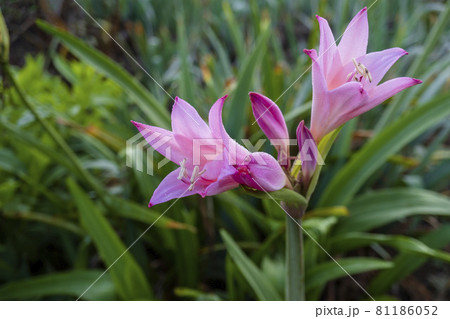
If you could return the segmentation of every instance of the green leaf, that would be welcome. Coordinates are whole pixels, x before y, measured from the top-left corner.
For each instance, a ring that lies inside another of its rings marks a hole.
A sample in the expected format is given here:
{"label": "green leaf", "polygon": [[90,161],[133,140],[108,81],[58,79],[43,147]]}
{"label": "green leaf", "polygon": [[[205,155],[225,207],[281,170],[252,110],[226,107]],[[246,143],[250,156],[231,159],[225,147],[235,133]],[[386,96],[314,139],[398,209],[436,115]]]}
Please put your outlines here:
{"label": "green leaf", "polygon": [[349,211],[347,207],[343,206],[335,206],[331,207],[319,208],[306,212],[302,219],[306,219],[316,217],[340,216],[347,216],[349,215]]}
{"label": "green leaf", "polygon": [[[445,10],[439,16],[438,20],[433,25],[433,27],[427,35],[421,54],[416,55],[416,57],[413,63],[410,67],[407,72],[410,76],[419,76],[426,65],[429,67],[426,63],[431,53],[441,38],[441,34],[447,30],[448,24],[448,19],[450,15],[450,4],[447,3]],[[403,91],[395,97],[393,102],[386,108],[377,124],[375,131],[377,132],[393,119],[397,118],[408,104],[405,103],[405,97],[408,91]]]}
{"label": "green leaf", "polygon": [[307,291],[324,285],[329,281],[348,276],[348,274],[352,275],[370,271],[389,268],[393,266],[393,263],[374,258],[346,258],[337,260],[338,264],[334,261],[325,262],[318,265],[306,272],[306,287]]}
{"label": "green leaf", "polygon": [[448,101],[450,94],[449,93],[439,97],[412,111],[399,119],[366,144],[363,148],[353,155],[351,159],[340,171],[333,179],[323,193],[319,202],[319,206],[327,206],[346,205],[369,177],[379,168],[384,164],[386,160],[415,138],[450,114],[450,109],[448,106]]}
{"label": "green leaf", "polygon": [[227,251],[231,258],[247,281],[252,288],[259,299],[264,301],[283,300],[269,280],[261,271],[244,253],[226,231],[222,229],[220,233],[225,244]]}
{"label": "green leaf", "polygon": [[232,95],[229,107],[226,107],[227,130],[231,136],[236,138],[241,137],[243,130],[243,126],[247,120],[247,113],[244,107],[249,102],[248,93],[251,89],[256,68],[259,62],[267,49],[267,41],[268,41],[271,29],[269,27],[270,24],[267,20],[262,26],[260,34],[256,40],[252,53],[247,56],[240,69],[237,86]]}
{"label": "green leaf", "polygon": [[141,109],[146,116],[148,121],[153,124],[164,127],[169,127],[170,119],[169,114],[165,108],[145,87],[118,64],[99,51],[89,46],[80,39],[66,32],[43,21],[37,21],[37,25],[46,32],[56,37],[63,42],[66,47],[76,56],[81,60],[95,68],[98,71],[115,82],[125,90]]}
{"label": "green leaf", "polygon": [[427,190],[411,188],[397,189],[394,188],[377,191],[356,198],[348,207],[350,212],[350,216],[340,219],[334,230],[334,234],[344,234],[348,232],[360,232],[370,230],[407,217],[418,215],[433,215],[450,216],[450,199],[443,195]]}
{"label": "green leaf", "polygon": [[277,191],[271,192],[258,191],[253,189],[243,187],[246,194],[259,198],[265,198],[284,202],[291,205],[296,205],[300,207],[306,206],[307,202],[305,198],[300,194],[292,190],[285,188]]}
{"label": "green leaf", "polygon": [[196,232],[196,228],[190,225],[176,221],[168,217],[160,215],[161,213],[154,210],[127,200],[119,198],[111,198],[111,197],[107,199],[111,201],[109,204],[117,209],[113,213],[121,216],[127,218],[145,223],[150,225],[154,223],[154,227],[166,228],[173,229],[180,229],[188,230],[192,232]]}
{"label": "green leaf", "polygon": [[[385,270],[379,273],[370,283],[368,288],[370,293],[379,294],[383,293],[389,289],[393,284],[400,281],[408,276],[425,263],[429,259],[427,258],[404,252],[399,255],[393,260],[394,266],[390,269]],[[450,243],[450,238],[448,235],[450,232],[450,225],[446,224],[435,230],[419,238],[424,244],[433,249],[441,249]]]}
{"label": "green leaf", "polygon": [[[268,233],[272,232],[271,224],[274,222],[270,220],[255,207],[245,196],[241,196],[233,192],[225,192],[215,196],[220,202],[223,207],[226,208],[233,206],[235,210],[236,210],[247,219],[257,225],[263,230]],[[270,202],[277,206],[281,210],[278,205],[269,199]],[[284,211],[283,216],[284,218]]]}
{"label": "green leaf", "polygon": [[122,299],[127,300],[143,300],[152,299],[153,295],[146,278],[142,270],[126,247],[97,207],[73,180],[69,179],[67,183],[71,194],[77,206],[83,228],[89,233],[103,260],[108,267],[110,267],[109,272],[116,286],[118,292]]}
{"label": "green leaf", "polygon": [[197,290],[183,287],[178,287],[177,289],[176,287],[174,292],[176,296],[186,299],[190,300],[201,301],[220,301],[222,300],[218,295],[204,292],[202,291]]}
{"label": "green leaf", "polygon": [[[41,299],[48,296],[68,296],[77,298],[98,278],[102,275],[103,271],[97,270],[75,270],[47,275],[38,276],[18,281],[13,282],[0,286],[0,300],[34,300]],[[98,280],[96,284],[83,295],[82,299],[87,300],[116,300],[116,293],[114,290],[114,285],[109,274],[105,274]]]}
{"label": "green leaf", "polygon": [[411,237],[396,235],[373,234],[369,233],[349,233],[334,237],[330,240],[330,244],[332,244],[333,249],[332,250],[336,252],[343,252],[360,247],[369,245],[373,243],[377,243],[391,246],[401,251],[407,252],[411,253],[443,260],[450,263],[450,254],[443,251],[436,250],[429,247],[421,241]]}
{"label": "green leaf", "polygon": [[241,59],[245,56],[244,43],[245,43],[243,35],[239,26],[239,23],[237,22],[232,9],[228,1],[222,1],[222,7],[223,13],[230,32],[231,39],[235,48],[237,56]]}
{"label": "green leaf", "polygon": [[9,34],[1,9],[0,10],[0,64],[7,63],[8,63],[9,59],[10,42],[9,38]]}
{"label": "green leaf", "polygon": [[191,70],[189,60],[189,56],[188,39],[186,33],[186,25],[182,14],[178,16],[176,24],[177,30],[177,46],[179,57],[181,62],[179,80],[180,86],[179,93],[182,98],[188,101],[194,105],[196,105],[196,100],[195,102],[194,98],[199,95],[195,93],[194,84],[195,82],[191,74]]}

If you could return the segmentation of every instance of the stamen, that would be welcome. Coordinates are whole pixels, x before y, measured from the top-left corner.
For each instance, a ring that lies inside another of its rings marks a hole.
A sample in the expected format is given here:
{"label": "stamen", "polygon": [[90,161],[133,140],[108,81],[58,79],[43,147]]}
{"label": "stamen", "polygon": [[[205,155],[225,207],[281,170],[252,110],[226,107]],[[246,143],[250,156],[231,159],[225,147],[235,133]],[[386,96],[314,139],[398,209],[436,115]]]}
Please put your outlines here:
{"label": "stamen", "polygon": [[348,81],[352,78],[353,78],[354,71],[353,73],[353,71],[351,72],[347,75],[347,81]]}
{"label": "stamen", "polygon": [[179,180],[180,180],[187,175],[187,170],[185,166],[186,160],[186,158],[184,158],[180,163],[180,165],[181,169],[179,174],[177,178]]}
{"label": "stamen", "polygon": [[363,75],[363,71],[360,68],[361,64],[357,62],[355,58],[352,58],[352,61],[355,67],[357,73],[361,74],[362,75]]}
{"label": "stamen", "polygon": [[372,82],[372,78],[371,74],[367,68],[365,68],[365,73],[370,83]]}
{"label": "stamen", "polygon": [[186,170],[184,167],[181,167],[181,169],[177,178],[179,180],[183,180],[181,179],[185,176]]}
{"label": "stamen", "polygon": [[191,184],[190,183],[190,187],[189,185],[188,191],[192,191],[194,187],[195,183],[195,182]]}
{"label": "stamen", "polygon": [[199,169],[199,166],[194,166],[194,168],[190,181],[192,185],[194,182]]}
{"label": "stamen", "polygon": [[206,172],[206,169],[204,169],[198,173],[198,176],[200,176]]}

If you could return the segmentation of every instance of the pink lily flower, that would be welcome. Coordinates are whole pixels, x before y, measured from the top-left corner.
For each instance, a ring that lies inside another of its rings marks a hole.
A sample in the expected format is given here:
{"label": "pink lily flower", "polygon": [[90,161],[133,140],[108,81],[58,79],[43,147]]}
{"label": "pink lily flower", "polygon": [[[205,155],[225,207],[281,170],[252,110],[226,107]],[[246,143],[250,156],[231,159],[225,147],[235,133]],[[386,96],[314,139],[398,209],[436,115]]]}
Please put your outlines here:
{"label": "pink lily flower", "polygon": [[[187,102],[177,97],[172,110],[172,131],[131,121],[154,149],[173,162],[180,166],[165,177],[155,191],[149,203],[149,207],[173,199],[198,194],[204,197],[218,194],[234,188],[241,184],[260,190],[272,191],[281,189],[285,184],[286,177],[282,169],[274,158],[265,153],[251,153],[229,137],[224,128],[222,121],[222,110],[226,95],[215,102],[209,113],[209,125],[202,119],[194,108]],[[236,161],[230,162],[231,154]]]}
{"label": "pink lily flower", "polygon": [[287,126],[280,108],[271,100],[262,94],[251,92],[249,94],[252,106],[252,110],[257,123],[268,138],[269,138],[276,149],[278,154],[278,160],[281,165],[288,168],[289,164],[288,157],[289,159],[289,138]]}
{"label": "pink lily flower", "polygon": [[393,48],[367,54],[368,32],[367,8],[364,8],[354,17],[347,27],[338,46],[335,43],[335,39],[326,19],[316,16],[318,20],[320,29],[320,36],[319,57],[315,50],[303,50],[312,60],[313,98],[311,120],[311,131],[317,143],[327,134],[353,118],[368,111],[404,89],[423,82],[417,79],[406,77],[395,78],[379,85],[379,83],[390,68],[400,57],[407,54],[405,50],[398,48]]}

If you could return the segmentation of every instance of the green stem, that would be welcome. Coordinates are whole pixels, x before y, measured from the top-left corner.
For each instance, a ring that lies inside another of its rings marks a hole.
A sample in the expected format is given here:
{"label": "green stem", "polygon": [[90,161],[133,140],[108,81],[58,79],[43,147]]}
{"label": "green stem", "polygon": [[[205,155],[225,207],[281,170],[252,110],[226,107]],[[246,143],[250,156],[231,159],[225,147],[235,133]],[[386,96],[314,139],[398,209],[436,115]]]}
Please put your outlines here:
{"label": "green stem", "polygon": [[305,208],[296,208],[290,207],[282,203],[287,213],[286,217],[286,282],[285,299],[289,301],[301,301],[305,300],[305,285],[304,262],[303,232],[301,226],[301,216],[303,215]]}

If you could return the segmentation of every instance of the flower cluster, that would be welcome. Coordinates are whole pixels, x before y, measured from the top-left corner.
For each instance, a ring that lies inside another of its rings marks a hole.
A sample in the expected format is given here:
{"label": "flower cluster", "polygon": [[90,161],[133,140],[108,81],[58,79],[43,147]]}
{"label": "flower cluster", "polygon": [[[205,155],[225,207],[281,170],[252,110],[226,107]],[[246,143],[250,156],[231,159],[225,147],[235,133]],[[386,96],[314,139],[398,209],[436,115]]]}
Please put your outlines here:
{"label": "flower cluster", "polygon": [[[150,201],[149,207],[169,200],[196,194],[210,196],[232,189],[241,185],[265,192],[275,191],[285,187],[293,188],[296,184],[300,184],[303,190],[307,189],[317,165],[318,155],[317,145],[325,136],[353,118],[367,111],[406,88],[421,83],[421,80],[405,77],[396,78],[379,84],[386,73],[397,60],[408,52],[398,47],[367,54],[368,34],[367,8],[363,8],[352,20],[347,27],[338,46],[326,19],[317,16],[320,29],[319,55],[315,50],[303,50],[312,59],[312,80],[313,92],[310,130],[301,120],[296,131],[299,153],[295,158],[300,160],[301,168],[294,178],[291,177],[289,138],[287,126],[280,108],[268,98],[258,93],[249,93],[254,115],[259,126],[275,147],[278,153],[277,160],[267,153],[261,152],[252,153],[232,139],[225,130],[222,120],[222,110],[226,96],[216,101],[209,111],[208,125],[190,104],[177,97],[172,110],[172,132],[161,128],[133,122],[154,149],[179,166],[164,179],[155,191]],[[154,138],[155,133],[164,137],[166,142]]]}

